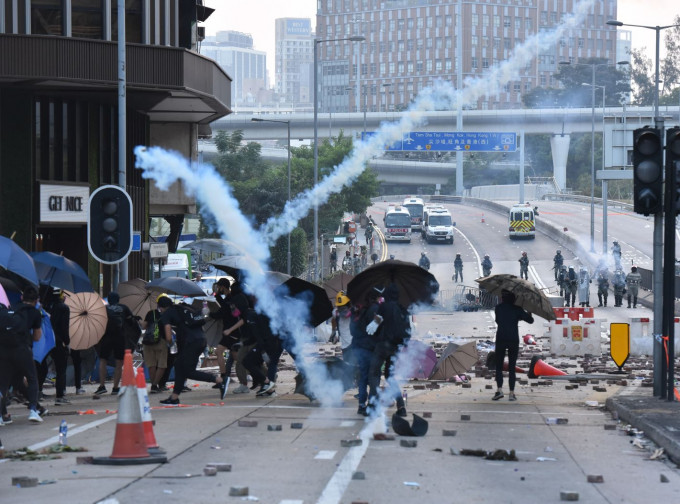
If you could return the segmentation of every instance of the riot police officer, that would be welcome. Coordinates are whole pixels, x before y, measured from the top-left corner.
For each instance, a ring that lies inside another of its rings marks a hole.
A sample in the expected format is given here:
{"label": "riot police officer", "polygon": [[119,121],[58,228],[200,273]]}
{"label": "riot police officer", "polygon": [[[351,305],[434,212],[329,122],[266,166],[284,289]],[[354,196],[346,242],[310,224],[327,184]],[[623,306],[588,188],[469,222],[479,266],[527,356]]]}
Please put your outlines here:
{"label": "riot police officer", "polygon": [[590,286],[591,280],[590,275],[586,267],[581,266],[579,274],[578,291],[579,302],[580,306],[585,307],[590,307],[589,302]]}
{"label": "riot police officer", "polygon": [[520,267],[520,278],[524,278],[524,279],[528,280],[528,272],[529,260],[527,254],[527,252],[523,251],[522,254],[521,258],[519,259]]}
{"label": "riot police officer", "polygon": [[600,268],[597,272],[597,279],[598,289],[597,293],[599,302],[598,307],[607,306],[608,291],[609,285],[609,271],[605,268]]}
{"label": "riot police officer", "polygon": [[637,271],[637,267],[633,266],[630,273],[626,277],[625,281],[627,288],[627,294],[628,308],[631,308],[631,296],[633,300],[633,308],[636,308],[639,289],[639,286],[641,282],[641,275]]}
{"label": "riot police officer", "polygon": [[558,278],[558,275],[561,268],[563,266],[564,258],[561,253],[561,250],[558,249],[553,259],[554,265],[553,269],[554,271],[555,280],[559,279]]}
{"label": "riot police officer", "polygon": [[455,272],[454,277],[451,278],[458,282],[458,277],[460,274],[460,281],[463,282],[463,262],[460,253],[457,253],[454,262],[454,270]]}
{"label": "riot police officer", "polygon": [[563,264],[560,268],[558,273],[557,282],[560,289],[559,295],[564,296],[565,287],[566,285],[567,269],[566,265]]}
{"label": "riot police officer", "polygon": [[615,307],[622,307],[622,300],[623,296],[626,292],[625,276],[623,271],[620,267],[615,270],[613,281],[614,290],[615,298]]}
{"label": "riot police officer", "polygon": [[567,307],[571,306],[574,307],[575,305],[576,294],[578,287],[578,276],[575,271],[573,266],[569,266],[568,271],[565,277],[564,286],[564,292],[565,302]]}
{"label": "riot police officer", "polygon": [[481,264],[483,272],[483,276],[485,277],[490,275],[493,265],[490,259],[489,254],[485,254],[483,260]]}
{"label": "riot police officer", "polygon": [[617,269],[621,267],[621,248],[618,242],[619,241],[613,241],[613,245],[611,249],[613,258],[615,262],[615,266]]}
{"label": "riot police officer", "polygon": [[425,252],[421,252],[421,257],[419,261],[419,266],[424,269],[429,270],[430,268],[430,261]]}

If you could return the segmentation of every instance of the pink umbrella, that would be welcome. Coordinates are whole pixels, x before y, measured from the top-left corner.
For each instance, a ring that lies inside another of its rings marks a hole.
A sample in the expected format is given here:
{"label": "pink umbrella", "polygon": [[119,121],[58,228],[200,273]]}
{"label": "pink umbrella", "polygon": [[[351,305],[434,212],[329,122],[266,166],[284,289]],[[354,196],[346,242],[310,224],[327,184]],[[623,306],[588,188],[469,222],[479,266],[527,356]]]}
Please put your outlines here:
{"label": "pink umbrella", "polygon": [[5,305],[5,306],[9,307],[10,303],[5,291],[1,284],[0,286],[0,303]]}
{"label": "pink umbrella", "polygon": [[423,379],[428,379],[432,371],[438,360],[435,352],[432,347],[420,341],[411,339],[408,344],[408,350],[402,347],[402,351],[408,351],[409,356],[412,358],[412,364],[411,369],[413,369],[410,378]]}

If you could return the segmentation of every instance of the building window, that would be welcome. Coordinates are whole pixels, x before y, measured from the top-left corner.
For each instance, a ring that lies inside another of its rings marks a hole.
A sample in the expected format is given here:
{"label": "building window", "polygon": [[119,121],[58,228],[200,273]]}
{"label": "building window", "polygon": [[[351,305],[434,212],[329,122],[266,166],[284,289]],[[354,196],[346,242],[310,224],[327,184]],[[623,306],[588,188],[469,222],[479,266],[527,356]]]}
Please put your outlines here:
{"label": "building window", "polygon": [[471,17],[471,23],[473,27],[474,27],[478,26],[479,22],[479,15],[477,14],[472,14]]}
{"label": "building window", "polygon": [[423,64],[421,61],[417,61],[419,62],[416,62],[416,72],[418,73],[422,73],[423,69]]}
{"label": "building window", "polygon": [[429,73],[431,73],[433,68],[433,64],[432,60],[427,60],[426,65],[426,71]]}
{"label": "building window", "polygon": [[450,59],[446,59],[445,62],[445,70],[447,71],[451,71],[452,69],[452,60]]}
{"label": "building window", "polygon": [[471,68],[476,70],[478,68],[478,64],[477,57],[472,57],[471,60]]}
{"label": "building window", "polygon": [[31,0],[31,33],[39,35],[54,35],[59,36],[63,35],[62,2],[59,0]]}
{"label": "building window", "polygon": [[504,17],[504,27],[509,28],[511,25],[511,18],[509,17]]}
{"label": "building window", "polygon": [[443,67],[442,65],[442,61],[441,59],[437,59],[435,62],[435,70],[439,72],[441,72]]}
{"label": "building window", "polygon": [[407,73],[409,74],[413,74],[414,68],[413,62],[409,61],[407,64]]}
{"label": "building window", "polygon": [[493,18],[493,24],[495,28],[499,28],[500,26],[500,16],[498,15],[494,15]]}
{"label": "building window", "polygon": [[103,33],[102,0],[72,0],[72,36],[75,37],[97,39],[103,39]]}
{"label": "building window", "polygon": [[[126,42],[131,43],[142,43],[141,0],[125,0],[125,9],[126,15],[125,20]],[[113,42],[118,40],[117,6],[112,3],[111,12],[111,35]],[[170,26],[166,26],[160,30],[162,34],[166,30],[172,31]]]}
{"label": "building window", "polygon": [[478,36],[476,35],[472,35],[471,38],[471,44],[474,48],[475,47],[478,45]]}
{"label": "building window", "polygon": [[482,68],[484,69],[488,69],[489,67],[489,62],[488,58],[484,57],[483,59],[482,57]]}

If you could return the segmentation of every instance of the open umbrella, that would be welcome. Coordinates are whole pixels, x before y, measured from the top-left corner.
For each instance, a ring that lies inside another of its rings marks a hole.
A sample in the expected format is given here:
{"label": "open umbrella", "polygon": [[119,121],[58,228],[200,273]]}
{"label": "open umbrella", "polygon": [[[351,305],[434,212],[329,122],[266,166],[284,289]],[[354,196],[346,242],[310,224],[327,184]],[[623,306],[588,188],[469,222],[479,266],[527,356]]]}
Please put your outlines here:
{"label": "open umbrella", "polygon": [[420,341],[411,339],[407,346],[403,346],[401,351],[407,354],[411,360],[409,367],[412,371],[409,378],[428,379],[437,362],[437,357],[434,349],[430,346]]}
{"label": "open umbrella", "polygon": [[479,359],[475,341],[460,345],[453,343],[449,343],[434,367],[429,377],[432,380],[445,380],[468,372],[477,362]]}
{"label": "open umbrella", "polygon": [[238,255],[243,255],[243,250],[235,244],[229,241],[223,239],[209,238],[205,238],[194,241],[184,246],[184,248],[188,248],[194,250],[198,250],[202,252],[217,253],[223,254],[227,256]]}
{"label": "open umbrella", "polygon": [[120,297],[120,303],[130,308],[134,315],[144,318],[149,311],[156,309],[156,299],[158,295],[146,289],[147,282],[138,278],[128,281],[119,283],[118,288],[118,293]]}
{"label": "open umbrella", "polygon": [[108,319],[104,301],[95,293],[75,293],[64,291],[64,301],[70,309],[70,322],[69,326],[70,348],[74,350],[84,350],[90,348],[100,341],[105,332]]}
{"label": "open umbrella", "polygon": [[240,279],[242,270],[257,271],[261,271],[260,265],[251,257],[247,255],[227,255],[209,263],[218,269],[225,272],[229,275],[236,279]]}
{"label": "open umbrella", "polygon": [[323,286],[330,300],[331,299],[335,299],[336,295],[341,291],[347,292],[347,287],[349,283],[354,277],[354,275],[351,275],[343,271],[339,271],[332,277],[323,283]]}
{"label": "open umbrella", "polygon": [[146,284],[146,289],[156,292],[172,294],[180,296],[193,297],[201,297],[206,295],[198,285],[191,281],[180,277],[167,277],[154,280]]}
{"label": "open umbrella", "polygon": [[4,236],[0,236],[0,272],[14,281],[19,283],[30,284],[38,289],[39,281],[34,262],[30,255],[12,240]]}
{"label": "open umbrella", "polygon": [[42,335],[39,341],[33,343],[32,350],[34,361],[41,363],[47,355],[56,345],[54,332],[50,318],[46,311],[41,306],[40,310],[42,317],[41,325]]}
{"label": "open umbrella", "polygon": [[275,289],[275,293],[282,295],[304,300],[308,304],[310,312],[310,318],[307,322],[314,327],[316,327],[327,320],[331,317],[333,308],[331,303],[326,294],[326,291],[320,286],[296,277],[291,277]]}
{"label": "open umbrella", "polygon": [[402,306],[407,307],[412,304],[419,303],[431,304],[439,289],[439,285],[434,276],[426,270],[413,263],[390,259],[369,267],[354,277],[347,286],[347,294],[352,302],[361,304],[371,289],[376,286],[385,287],[391,283],[396,284],[399,290],[399,302]]}
{"label": "open umbrella", "polygon": [[555,320],[556,316],[550,302],[542,290],[537,287],[532,283],[511,274],[494,274],[483,278],[476,279],[480,286],[491,294],[500,297],[503,290],[507,290],[515,295],[515,305],[519,306],[526,310],[547,320]]}
{"label": "open umbrella", "polygon": [[94,292],[89,278],[86,272],[75,262],[52,252],[33,252],[30,254],[34,261],[37,274],[41,283],[49,286],[56,287],[73,292]]}
{"label": "open umbrella", "polygon": [[0,304],[7,306],[5,307],[9,307],[11,304],[4,289],[0,283]]}

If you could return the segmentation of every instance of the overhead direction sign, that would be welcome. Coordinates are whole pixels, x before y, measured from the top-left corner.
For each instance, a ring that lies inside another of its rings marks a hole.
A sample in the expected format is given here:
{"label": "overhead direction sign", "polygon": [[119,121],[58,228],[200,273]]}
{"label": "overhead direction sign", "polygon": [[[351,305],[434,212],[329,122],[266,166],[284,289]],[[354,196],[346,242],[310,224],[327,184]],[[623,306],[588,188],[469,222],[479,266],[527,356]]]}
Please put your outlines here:
{"label": "overhead direction sign", "polygon": [[[415,151],[454,152],[458,151],[465,152],[515,152],[517,148],[517,133],[501,132],[410,132],[404,134],[402,140],[385,146],[385,150],[392,151]],[[375,132],[365,132],[363,138],[366,139],[375,134]]]}

